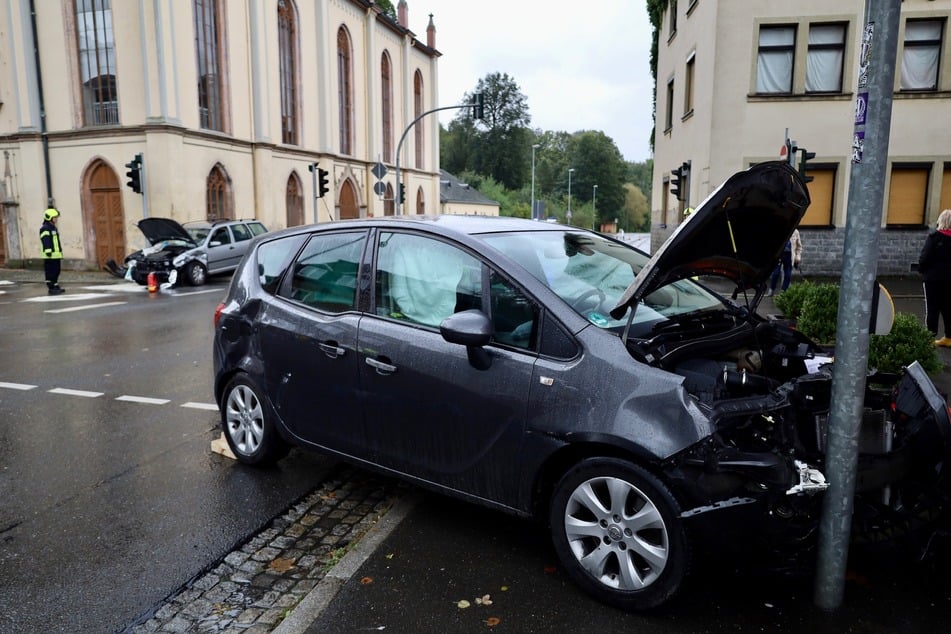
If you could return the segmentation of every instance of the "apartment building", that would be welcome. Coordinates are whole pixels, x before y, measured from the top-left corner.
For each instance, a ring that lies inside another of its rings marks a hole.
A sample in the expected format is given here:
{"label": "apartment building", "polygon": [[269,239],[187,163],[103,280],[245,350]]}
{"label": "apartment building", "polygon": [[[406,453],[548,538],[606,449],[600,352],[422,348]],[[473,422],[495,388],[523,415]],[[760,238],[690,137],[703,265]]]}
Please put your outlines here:
{"label": "apartment building", "polygon": [[[392,215],[397,165],[405,197],[403,213],[436,213],[440,199],[438,118],[428,115],[410,129],[413,119],[438,106],[437,50],[432,15],[422,42],[410,28],[408,2],[399,0],[395,20],[370,0],[8,0],[0,12],[0,159],[4,164],[0,189],[0,264],[13,265],[39,256],[37,233],[45,209],[52,205],[61,211],[60,228],[67,267],[96,268],[145,245],[135,224],[144,217],[171,217],[181,222],[202,219],[257,218],[273,229],[316,221]],[[126,183],[136,159],[141,159],[141,194]],[[320,171],[326,171],[327,193],[318,199]]]}
{"label": "apartment building", "polygon": [[[841,273],[856,110],[860,52],[866,23],[865,0],[766,2],[759,0],[669,0],[660,30],[658,46],[652,237],[655,248],[682,222],[684,209],[697,204],[733,173],[761,161],[780,159],[787,137],[816,155],[808,162],[809,188],[812,202],[800,225],[804,246],[804,268],[808,274],[836,275]],[[951,112],[951,56],[947,42],[951,0],[904,0],[901,4],[891,128],[881,225],[879,275],[908,275],[915,270],[920,246],[942,209],[951,207],[951,129],[945,124]],[[678,200],[671,191],[683,163],[689,163],[689,178],[680,178],[685,200]]]}

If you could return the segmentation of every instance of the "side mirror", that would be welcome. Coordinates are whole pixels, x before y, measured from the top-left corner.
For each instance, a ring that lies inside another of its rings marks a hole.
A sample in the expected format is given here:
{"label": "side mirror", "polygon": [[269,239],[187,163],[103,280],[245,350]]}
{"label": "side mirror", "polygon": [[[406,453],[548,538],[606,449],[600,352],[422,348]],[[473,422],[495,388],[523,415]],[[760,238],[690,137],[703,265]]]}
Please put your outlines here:
{"label": "side mirror", "polygon": [[440,333],[447,342],[466,346],[469,363],[478,370],[487,370],[491,365],[491,356],[484,348],[491,340],[494,330],[492,323],[482,311],[475,309],[471,309],[453,314],[442,321],[440,325]]}

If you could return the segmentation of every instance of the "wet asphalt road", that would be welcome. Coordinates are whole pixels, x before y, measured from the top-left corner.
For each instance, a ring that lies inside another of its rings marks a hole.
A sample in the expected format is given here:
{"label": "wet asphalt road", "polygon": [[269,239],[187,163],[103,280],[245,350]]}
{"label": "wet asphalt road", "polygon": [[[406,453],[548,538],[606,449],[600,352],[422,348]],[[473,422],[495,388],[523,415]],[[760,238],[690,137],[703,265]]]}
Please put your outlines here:
{"label": "wet asphalt road", "polygon": [[225,291],[227,280],[215,280],[209,286],[152,296],[133,285],[71,280],[63,275],[67,293],[50,303],[41,283],[0,284],[0,584],[0,632],[121,631],[321,482],[331,463],[320,457],[296,452],[273,470],[251,470],[210,452],[210,441],[218,435],[211,361],[212,312]]}

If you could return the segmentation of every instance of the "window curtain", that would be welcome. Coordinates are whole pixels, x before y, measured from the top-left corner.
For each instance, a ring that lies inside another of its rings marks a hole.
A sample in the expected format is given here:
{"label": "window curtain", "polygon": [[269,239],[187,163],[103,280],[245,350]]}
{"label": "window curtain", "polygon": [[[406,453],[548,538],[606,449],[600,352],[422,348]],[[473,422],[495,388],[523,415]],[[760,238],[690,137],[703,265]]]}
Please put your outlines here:
{"label": "window curtain", "polygon": [[844,40],[844,27],[838,25],[812,26],[809,35],[809,50],[807,58],[806,75],[806,92],[841,92],[842,80],[843,54]]}
{"label": "window curtain", "polygon": [[794,44],[794,31],[793,27],[771,28],[764,27],[760,29],[757,69],[757,93],[791,93]]}
{"label": "window curtain", "polygon": [[900,86],[902,90],[933,90],[937,88],[937,74],[942,32],[942,23],[937,21],[906,22],[905,37],[901,66],[901,82]]}

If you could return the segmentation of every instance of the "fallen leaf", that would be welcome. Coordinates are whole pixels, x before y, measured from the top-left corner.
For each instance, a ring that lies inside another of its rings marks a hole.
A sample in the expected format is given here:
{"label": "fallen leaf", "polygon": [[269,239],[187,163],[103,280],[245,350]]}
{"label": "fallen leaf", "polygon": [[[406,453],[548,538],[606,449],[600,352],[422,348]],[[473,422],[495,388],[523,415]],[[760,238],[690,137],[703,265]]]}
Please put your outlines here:
{"label": "fallen leaf", "polygon": [[465,609],[470,607],[471,605],[469,601],[465,600],[461,600],[457,603],[457,607],[461,609]]}
{"label": "fallen leaf", "polygon": [[509,589],[508,586],[501,586],[500,589],[500,591],[505,592]]}
{"label": "fallen leaf", "polygon": [[285,573],[294,567],[294,560],[286,558],[276,558],[269,563],[268,568],[279,573]]}
{"label": "fallen leaf", "polygon": [[368,585],[372,583],[373,583],[373,578],[368,576],[361,578],[360,583],[363,585]]}
{"label": "fallen leaf", "polygon": [[557,572],[557,568],[554,566],[546,566],[544,569],[544,573],[547,574],[554,574]]}
{"label": "fallen leaf", "polygon": [[395,554],[391,553],[386,555],[385,554],[385,558],[389,560],[393,559],[394,555]]}
{"label": "fallen leaf", "polygon": [[492,603],[490,595],[487,594],[482,597],[475,598],[476,605],[491,605]]}
{"label": "fallen leaf", "polygon": [[489,627],[493,627],[499,624],[501,620],[497,617],[490,617],[484,621],[487,626]]}

